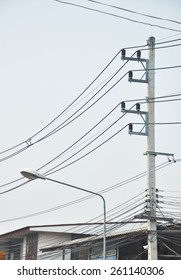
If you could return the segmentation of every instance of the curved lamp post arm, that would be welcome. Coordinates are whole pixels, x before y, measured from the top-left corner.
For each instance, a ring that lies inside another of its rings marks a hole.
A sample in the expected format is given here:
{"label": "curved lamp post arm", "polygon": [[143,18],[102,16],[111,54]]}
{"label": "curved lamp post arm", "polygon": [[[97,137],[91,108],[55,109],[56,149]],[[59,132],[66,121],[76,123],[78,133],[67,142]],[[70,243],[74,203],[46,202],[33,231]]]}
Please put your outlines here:
{"label": "curved lamp post arm", "polygon": [[106,202],[104,197],[100,194],[83,188],[75,186],[70,184],[55,180],[56,179],[50,179],[52,178],[44,177],[46,178],[41,178],[43,179],[54,182],[60,184],[76,189],[82,191],[89,193],[93,195],[99,196],[102,200],[103,202],[103,211],[104,221],[103,226],[104,224],[103,239],[103,258],[105,261],[106,257]]}
{"label": "curved lamp post arm", "polygon": [[93,195],[99,196],[102,200],[103,201],[104,217],[104,229],[103,233],[104,231],[103,238],[103,258],[105,261],[106,257],[106,205],[105,198],[100,194],[83,188],[75,186],[70,184],[55,180],[56,179],[52,179],[50,178],[46,177],[41,179],[46,179],[46,180],[61,184],[75,189],[89,193]]}
{"label": "curved lamp post arm", "polygon": [[38,179],[46,180],[50,181],[67,186],[75,189],[89,193],[93,195],[98,196],[102,199],[103,205],[103,218],[104,216],[103,225],[104,225],[103,232],[103,260],[106,260],[106,202],[104,197],[100,194],[83,188],[79,187],[66,183],[53,179],[47,177],[41,174],[36,171],[25,168],[21,171],[21,173],[22,175],[27,178],[31,180]]}

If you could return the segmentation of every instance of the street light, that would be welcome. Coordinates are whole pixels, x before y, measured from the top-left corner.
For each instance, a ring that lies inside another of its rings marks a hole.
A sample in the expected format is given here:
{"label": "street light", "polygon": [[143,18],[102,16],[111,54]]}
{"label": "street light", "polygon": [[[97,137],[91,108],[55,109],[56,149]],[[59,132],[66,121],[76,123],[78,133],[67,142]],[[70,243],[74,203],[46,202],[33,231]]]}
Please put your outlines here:
{"label": "street light", "polygon": [[34,170],[29,170],[31,169],[24,168],[23,170],[22,168],[21,174],[25,177],[31,180],[38,179],[46,180],[54,182],[60,184],[76,189],[92,194],[98,196],[102,199],[103,203],[103,215],[104,219],[103,226],[103,260],[106,260],[106,204],[105,199],[101,194],[87,190],[87,189],[82,188],[66,183],[49,178],[41,174]]}

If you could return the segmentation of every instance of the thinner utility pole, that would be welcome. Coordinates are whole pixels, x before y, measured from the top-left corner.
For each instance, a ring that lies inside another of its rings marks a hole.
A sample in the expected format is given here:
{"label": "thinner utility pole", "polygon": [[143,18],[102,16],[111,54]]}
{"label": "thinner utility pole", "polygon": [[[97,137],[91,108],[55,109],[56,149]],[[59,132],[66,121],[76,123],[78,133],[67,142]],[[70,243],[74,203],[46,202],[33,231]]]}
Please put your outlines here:
{"label": "thinner utility pole", "polygon": [[149,53],[148,72],[148,91],[147,100],[148,122],[147,148],[147,199],[148,229],[148,260],[158,260],[157,239],[157,233],[156,210],[156,195],[155,172],[155,124],[154,126],[155,120],[155,105],[154,105],[155,87],[155,38],[151,36],[148,40]]}

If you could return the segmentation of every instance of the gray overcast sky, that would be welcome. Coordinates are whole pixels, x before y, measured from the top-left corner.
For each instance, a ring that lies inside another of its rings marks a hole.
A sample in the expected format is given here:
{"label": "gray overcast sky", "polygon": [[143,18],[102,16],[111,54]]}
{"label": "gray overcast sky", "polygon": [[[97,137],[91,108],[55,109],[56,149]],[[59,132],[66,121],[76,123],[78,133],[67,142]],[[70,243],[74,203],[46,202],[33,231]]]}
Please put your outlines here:
{"label": "gray overcast sky", "polygon": [[[124,19],[60,3],[53,0],[0,0],[0,58],[1,120],[0,163],[0,193],[11,189],[26,181],[25,178],[11,184],[7,184],[21,178],[20,171],[23,167],[38,169],[64,151],[97,123],[119,103],[123,100],[145,98],[147,94],[147,84],[128,83],[127,75],[98,102],[80,117],[49,137],[41,141],[36,142],[64,122],[97,92],[109,77],[115,73],[124,63],[119,55],[98,80],[82,95],[80,99],[54,122],[40,133],[35,135],[62,112],[94,79],[117,53],[122,48],[146,45],[147,39],[151,36],[156,37],[156,43],[160,43],[181,38],[181,24],[147,17],[84,1],[71,1],[74,3],[142,22],[162,26],[168,29],[134,22]],[[96,197],[89,200],[42,215],[38,215],[30,218],[16,220],[16,218],[29,215],[68,203],[84,196],[86,194],[54,183],[36,180],[9,192],[0,195],[0,234],[23,226],[44,224],[76,222],[85,222],[102,213],[101,201]],[[129,136],[127,127],[110,141],[92,153],[73,164],[54,173],[49,177],[97,192],[130,178],[147,170],[146,158],[143,154],[147,148],[146,136]],[[180,0],[126,1],[111,0],[102,2],[138,12],[166,19],[181,21],[181,4]],[[181,132],[180,125],[156,125],[156,151],[174,153],[176,159],[181,159]],[[180,77],[181,68],[166,70],[156,70],[155,96],[162,96],[181,93]],[[105,193],[105,197],[108,210],[123,203],[146,189],[146,177]],[[40,169],[40,173],[45,173],[71,156],[97,136],[100,132],[111,124],[122,115],[119,106],[114,112],[74,147],[44,167]],[[176,162],[156,172],[157,188],[166,191],[174,191],[179,197],[180,185],[180,174],[181,162]],[[180,101],[156,103],[156,122],[181,122]],[[129,114],[89,146],[58,167],[64,166],[90,151],[130,122],[141,122],[139,116]],[[181,65],[180,46],[156,49],[156,67],[161,67]],[[130,69],[141,69],[141,65],[130,61],[102,91],[84,107],[86,108],[96,100]],[[161,156],[156,156],[156,166],[166,162],[168,158]],[[29,137],[34,145],[12,157],[13,154],[27,146]],[[127,49],[127,55],[131,56],[137,49]],[[157,46],[166,46],[181,43],[177,41]],[[148,51],[144,50],[141,57],[148,58]],[[2,152],[19,144],[22,144],[13,149]],[[125,104],[129,108],[135,102]],[[142,104],[142,109],[146,111],[146,105]],[[9,219],[15,219],[14,221],[2,222]],[[134,74],[139,78],[141,73]]]}

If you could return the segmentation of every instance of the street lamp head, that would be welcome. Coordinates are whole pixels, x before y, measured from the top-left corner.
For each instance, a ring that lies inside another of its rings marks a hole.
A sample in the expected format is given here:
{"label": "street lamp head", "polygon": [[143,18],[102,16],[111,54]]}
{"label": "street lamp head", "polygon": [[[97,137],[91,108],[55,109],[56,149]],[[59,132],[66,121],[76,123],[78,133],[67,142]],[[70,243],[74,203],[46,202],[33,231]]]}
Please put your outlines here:
{"label": "street lamp head", "polygon": [[37,172],[37,171],[29,169],[30,168],[23,168],[20,173],[26,178],[31,179],[29,180],[40,179],[46,180],[46,177]]}

